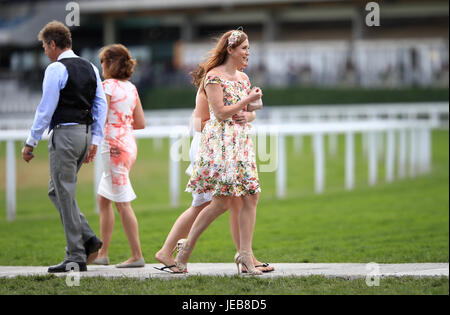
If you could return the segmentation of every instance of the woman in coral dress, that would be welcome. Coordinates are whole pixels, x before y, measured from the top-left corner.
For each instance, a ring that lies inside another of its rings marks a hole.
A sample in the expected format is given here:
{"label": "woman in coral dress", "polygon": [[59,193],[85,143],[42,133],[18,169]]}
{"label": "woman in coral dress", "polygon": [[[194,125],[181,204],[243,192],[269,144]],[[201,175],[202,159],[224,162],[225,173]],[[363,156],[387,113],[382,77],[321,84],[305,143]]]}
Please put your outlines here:
{"label": "woman in coral dress", "polygon": [[98,198],[100,213],[100,224],[103,246],[99,253],[98,257],[94,263],[104,265],[109,264],[108,251],[111,240],[114,223],[114,215],[112,204],[114,202],[119,213],[131,248],[132,258],[115,266],[119,268],[140,267],[145,266],[140,244],[138,230],[138,223],[130,202],[136,198],[128,173],[136,161],[137,149],[136,141],[133,133],[133,129],[141,129],[145,127],[145,118],[136,87],[128,81],[132,74],[136,61],[132,59],[126,47],[117,44],[104,47],[100,53],[100,59],[102,63],[103,76],[107,79],[103,82],[103,86],[109,106],[105,128],[105,135],[101,150],[103,166],[103,173],[98,190]]}

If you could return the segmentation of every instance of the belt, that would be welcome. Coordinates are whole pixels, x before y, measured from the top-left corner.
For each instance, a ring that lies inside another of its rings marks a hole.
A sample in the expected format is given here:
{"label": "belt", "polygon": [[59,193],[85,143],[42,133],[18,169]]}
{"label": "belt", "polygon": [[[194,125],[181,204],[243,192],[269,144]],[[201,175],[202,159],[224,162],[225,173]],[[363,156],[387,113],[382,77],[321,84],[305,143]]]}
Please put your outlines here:
{"label": "belt", "polygon": [[58,124],[53,128],[58,129],[79,129],[84,128],[86,129],[86,133],[88,133],[89,127],[92,125],[84,124],[76,124],[70,125],[62,124]]}

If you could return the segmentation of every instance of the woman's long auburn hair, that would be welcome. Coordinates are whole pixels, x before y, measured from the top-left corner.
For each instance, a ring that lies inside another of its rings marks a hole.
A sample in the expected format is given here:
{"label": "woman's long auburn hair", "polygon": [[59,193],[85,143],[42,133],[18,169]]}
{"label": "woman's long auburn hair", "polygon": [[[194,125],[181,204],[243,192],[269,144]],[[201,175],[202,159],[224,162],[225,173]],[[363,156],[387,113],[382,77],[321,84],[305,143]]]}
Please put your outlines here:
{"label": "woman's long auburn hair", "polygon": [[[196,70],[192,71],[190,74],[192,78],[192,82],[197,88],[197,89],[201,87],[201,91],[205,92],[204,87],[204,83],[206,75],[210,70],[216,67],[222,65],[226,61],[227,55],[228,39],[234,30],[230,30],[222,35],[217,41],[215,48],[210,51],[207,55],[206,60],[198,65]],[[249,37],[241,30],[241,34],[238,40],[234,44],[229,47],[235,48],[241,45]]]}

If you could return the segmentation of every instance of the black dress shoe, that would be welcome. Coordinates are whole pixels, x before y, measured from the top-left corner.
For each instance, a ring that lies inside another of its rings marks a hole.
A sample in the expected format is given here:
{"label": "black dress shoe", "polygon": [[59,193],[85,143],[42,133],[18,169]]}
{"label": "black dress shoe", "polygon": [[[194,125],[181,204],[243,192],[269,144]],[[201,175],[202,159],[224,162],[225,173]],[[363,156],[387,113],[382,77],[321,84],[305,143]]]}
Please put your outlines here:
{"label": "black dress shoe", "polygon": [[86,264],[90,264],[96,259],[98,255],[98,251],[99,251],[103,244],[101,240],[95,236],[93,236],[84,243],[84,245],[86,253],[87,261],[86,259]]}
{"label": "black dress shoe", "polygon": [[61,264],[54,266],[49,267],[48,270],[49,273],[62,273],[67,272],[72,270],[76,272],[83,272],[87,271],[87,267],[86,263],[82,262],[77,262],[66,260],[61,263]]}

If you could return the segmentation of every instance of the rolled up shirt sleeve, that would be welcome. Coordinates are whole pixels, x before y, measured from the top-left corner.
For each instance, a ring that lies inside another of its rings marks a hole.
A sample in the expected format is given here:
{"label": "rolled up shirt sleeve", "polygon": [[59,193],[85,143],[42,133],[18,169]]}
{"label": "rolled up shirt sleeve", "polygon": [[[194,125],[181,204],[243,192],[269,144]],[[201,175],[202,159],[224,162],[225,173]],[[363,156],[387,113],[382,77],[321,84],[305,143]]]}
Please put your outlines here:
{"label": "rolled up shirt sleeve", "polygon": [[54,62],[47,67],[44,76],[42,87],[43,92],[40,104],[38,105],[31,130],[29,136],[26,141],[27,144],[31,146],[36,147],[38,143],[41,139],[44,132],[49,125],[59,101],[60,91],[65,85],[67,81],[67,75],[63,72],[67,72],[66,68],[59,62]]}
{"label": "rolled up shirt sleeve", "polygon": [[103,90],[102,82],[99,75],[98,69],[93,65],[92,66],[96,75],[97,85],[95,97],[93,102],[92,113],[94,121],[92,125],[92,144],[99,146],[103,140],[104,134],[104,129],[106,118],[107,111],[108,107],[104,91]]}

